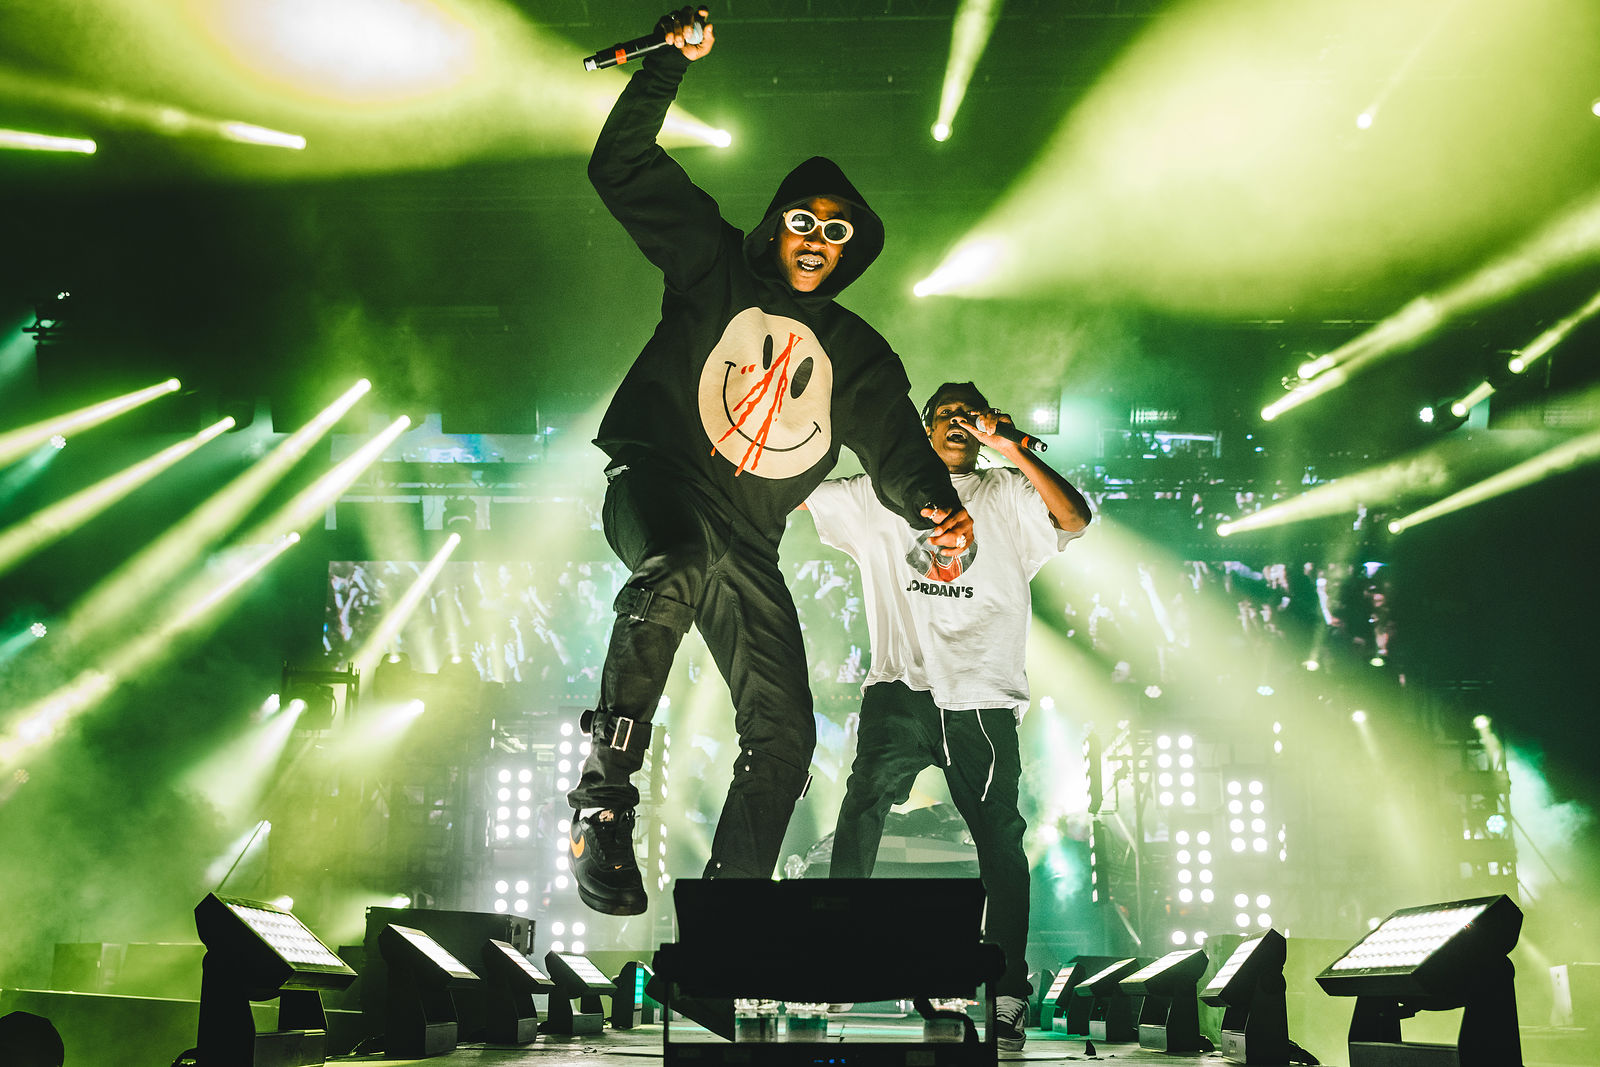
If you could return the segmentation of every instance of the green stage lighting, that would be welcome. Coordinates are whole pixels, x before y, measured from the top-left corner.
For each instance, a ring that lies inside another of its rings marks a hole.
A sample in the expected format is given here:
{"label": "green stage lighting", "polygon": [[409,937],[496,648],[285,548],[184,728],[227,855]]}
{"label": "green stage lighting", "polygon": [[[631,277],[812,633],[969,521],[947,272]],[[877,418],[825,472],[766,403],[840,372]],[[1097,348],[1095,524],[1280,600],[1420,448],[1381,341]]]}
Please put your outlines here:
{"label": "green stage lighting", "polygon": [[1252,1064],[1283,1064],[1288,1062],[1289,1042],[1287,1032],[1286,985],[1283,973],[1287,952],[1286,939],[1273,929],[1263,935],[1244,942],[1238,946],[1200,994],[1200,1000],[1210,1006],[1225,1008],[1220,1030],[1222,1055],[1229,1062]]}
{"label": "green stage lighting", "polygon": [[1125,958],[1114,962],[1082,981],[1072,992],[1075,997],[1088,999],[1091,1005],[1087,1022],[1088,1037],[1096,1040],[1118,1042],[1132,1042],[1138,1039],[1137,1019],[1139,1006],[1138,998],[1123,991],[1119,984],[1121,979],[1133,973],[1151,961],[1134,958]]}
{"label": "green stage lighting", "polygon": [[0,129],[0,148],[37,151],[58,152],[91,155],[97,151],[96,142],[90,139],[67,137],[9,129]]}
{"label": "green stage lighting", "polygon": [[1117,984],[1125,995],[1143,997],[1137,1033],[1140,1047],[1162,1052],[1183,1053],[1209,1050],[1199,1033],[1197,988],[1199,979],[1207,967],[1208,961],[1203,948],[1171,952],[1120,980]]}
{"label": "green stage lighting", "polygon": [[646,987],[653,973],[649,967],[638,961],[630,961],[624,965],[614,982],[611,1021],[613,1029],[631,1029],[641,1024],[656,1022],[657,1005],[646,993]]}
{"label": "green stage lighting", "polygon": [[[546,969],[554,981],[556,987],[551,991],[548,1006],[548,1021],[540,1028],[543,1032],[555,1034],[574,1034],[599,1033],[603,1027],[604,1017],[600,996],[614,994],[615,984],[584,955],[558,952],[551,950],[545,957]],[[578,1002],[577,1010],[572,1009],[574,999]]]}
{"label": "green stage lighting", "polygon": [[[1518,942],[1523,914],[1509,898],[1502,895],[1403,909],[1392,914],[1316,977],[1329,995],[1357,997],[1349,1034],[1350,1067],[1507,1067],[1521,1063],[1513,980],[1514,969],[1508,955]],[[1464,1008],[1457,1045],[1453,1047],[1403,1042],[1400,1022],[1423,1010],[1446,1010]]]}
{"label": "green stage lighting", "polygon": [[1041,1001],[1039,1020],[1040,1031],[1087,1035],[1092,998],[1074,996],[1075,990],[1086,981],[1117,961],[1117,957],[1079,955],[1061,969],[1050,984]]}
{"label": "green stage lighting", "polygon": [[485,1037],[491,1043],[525,1045],[534,1042],[538,1027],[538,1014],[533,1001],[533,994],[552,992],[557,984],[541,971],[521,952],[509,943],[492,938],[484,945],[482,975],[487,988],[485,1000],[486,1022]]}
{"label": "green stage lighting", "polygon": [[417,929],[390,924],[379,933],[379,948],[388,970],[384,1039],[385,1055],[390,1058],[420,1058],[454,1051],[457,1044],[458,1020],[450,987],[479,982],[478,976],[429,935]]}
{"label": "green stage lighting", "polygon": [[[196,932],[207,950],[204,957],[196,1054],[199,1063],[236,1065],[319,1064],[325,1063],[327,1022],[320,998],[320,990],[344,990],[356,979],[356,972],[289,912],[266,902],[209,895],[195,909]],[[250,1002],[279,999],[279,1030],[257,1034]]]}

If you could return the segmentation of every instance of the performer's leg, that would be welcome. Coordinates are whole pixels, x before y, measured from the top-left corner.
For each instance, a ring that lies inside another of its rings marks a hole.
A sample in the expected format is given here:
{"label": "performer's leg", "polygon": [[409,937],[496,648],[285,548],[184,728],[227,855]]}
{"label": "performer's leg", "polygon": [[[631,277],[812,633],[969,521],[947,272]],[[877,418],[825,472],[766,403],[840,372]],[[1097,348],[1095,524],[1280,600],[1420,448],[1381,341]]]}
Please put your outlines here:
{"label": "performer's leg", "polygon": [[700,599],[711,560],[719,550],[717,530],[697,506],[698,498],[679,483],[654,471],[634,468],[614,477],[607,488],[602,518],[609,543],[633,572],[613,605],[617,611],[602,672],[598,707],[584,716],[583,729],[592,734],[591,751],[567,800],[576,808],[632,808],[640,796],[628,777],[640,768],[649,743],[650,728],[677,649],[693,621],[693,606]]}
{"label": "performer's leg", "polygon": [[611,914],[639,914],[648,902],[633,852],[632,829],[639,792],[629,778],[641,767],[650,743],[652,721],[679,643],[693,621],[693,606],[702,596],[708,567],[718,551],[716,527],[687,488],[655,472],[629,470],[613,479],[607,489],[603,517],[608,540],[633,573],[614,603],[617,613],[602,674],[598,707],[583,714],[582,728],[591,735],[591,748],[568,800],[574,809],[602,809],[590,818],[574,818],[570,839],[574,873],[581,897],[589,906]]}
{"label": "performer's leg", "polygon": [[1021,769],[1015,715],[1010,709],[985,709],[980,712],[960,711],[945,714],[953,763],[945,769],[951,796],[973,836],[987,898],[986,937],[1004,949],[1007,967],[996,987],[997,995],[1027,998],[1031,991],[1025,954],[1029,916],[1029,867],[1022,840],[1026,826],[1018,808]]}
{"label": "performer's leg", "polygon": [[918,773],[932,762],[942,762],[942,753],[934,757],[929,751],[924,723],[929,714],[938,715],[929,693],[912,691],[901,682],[879,682],[868,687],[863,695],[855,754],[834,833],[830,877],[869,877],[874,868],[886,816],[893,804],[905,800]]}
{"label": "performer's leg", "polygon": [[816,733],[804,649],[798,617],[772,548],[741,539],[712,566],[696,623],[730,690],[740,746],[734,765],[732,781],[714,836],[705,876],[770,878],[779,860],[782,842],[795,804],[807,786]]}

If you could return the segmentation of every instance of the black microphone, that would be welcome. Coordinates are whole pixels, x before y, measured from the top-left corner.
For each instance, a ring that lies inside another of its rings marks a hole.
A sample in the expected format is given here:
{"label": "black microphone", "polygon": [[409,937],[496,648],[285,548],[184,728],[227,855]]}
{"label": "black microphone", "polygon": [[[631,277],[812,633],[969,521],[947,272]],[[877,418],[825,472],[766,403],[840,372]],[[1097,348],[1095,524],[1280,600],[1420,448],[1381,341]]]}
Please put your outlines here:
{"label": "black microphone", "polygon": [[[650,34],[603,49],[584,59],[584,68],[591,71],[620,65],[653,51],[668,46],[664,31],[658,28]],[[685,29],[685,37],[688,44],[700,44],[703,38],[704,21],[698,13]]]}
{"label": "black microphone", "polygon": [[993,436],[999,436],[1015,443],[1025,449],[1038,452],[1048,451],[1046,443],[1022,431],[1010,423],[1000,422],[994,432]]}
{"label": "black microphone", "polygon": [[[1038,452],[1045,452],[1048,446],[1042,441],[1020,430],[1011,423],[997,420],[997,427],[988,435],[1001,437],[1013,442],[1026,449]],[[975,417],[964,420],[970,423],[974,423]],[[974,424],[974,431],[979,428]]]}

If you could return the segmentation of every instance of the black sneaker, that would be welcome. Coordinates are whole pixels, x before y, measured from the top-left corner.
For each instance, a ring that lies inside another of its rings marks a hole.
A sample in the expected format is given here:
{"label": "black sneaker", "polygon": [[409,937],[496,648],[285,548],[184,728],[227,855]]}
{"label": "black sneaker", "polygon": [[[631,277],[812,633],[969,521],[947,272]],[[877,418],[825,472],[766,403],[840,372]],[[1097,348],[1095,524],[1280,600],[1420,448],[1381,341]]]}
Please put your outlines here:
{"label": "black sneaker", "polygon": [[574,814],[569,833],[569,852],[580,898],[588,907],[603,913],[615,915],[638,915],[646,910],[648,900],[634,854],[632,836],[636,813],[630,808],[617,811],[603,810],[583,819]]}
{"label": "black sneaker", "polygon": [[997,997],[995,1002],[996,1028],[996,1044],[999,1050],[1016,1052],[1023,1049],[1026,1035],[1025,1030],[1027,1007],[1026,1001],[1021,998],[1001,995]]}

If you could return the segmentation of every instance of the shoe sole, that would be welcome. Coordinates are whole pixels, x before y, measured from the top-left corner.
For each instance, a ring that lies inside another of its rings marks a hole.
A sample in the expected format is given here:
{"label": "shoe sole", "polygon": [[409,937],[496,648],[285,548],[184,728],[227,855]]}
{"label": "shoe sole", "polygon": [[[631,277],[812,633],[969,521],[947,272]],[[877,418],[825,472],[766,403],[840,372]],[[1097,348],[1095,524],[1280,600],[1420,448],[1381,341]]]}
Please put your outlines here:
{"label": "shoe sole", "polygon": [[1025,1040],[1011,1039],[1002,1039],[997,1039],[996,1043],[998,1050],[1003,1051],[1015,1052],[1020,1051],[1024,1048]]}
{"label": "shoe sole", "polygon": [[642,914],[647,910],[648,900],[646,896],[635,903],[624,901],[607,900],[586,890],[582,885],[578,883],[577,888],[581,901],[591,909],[605,914],[621,916],[630,916]]}

